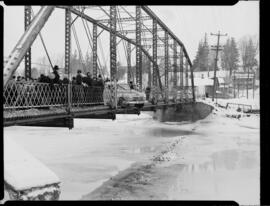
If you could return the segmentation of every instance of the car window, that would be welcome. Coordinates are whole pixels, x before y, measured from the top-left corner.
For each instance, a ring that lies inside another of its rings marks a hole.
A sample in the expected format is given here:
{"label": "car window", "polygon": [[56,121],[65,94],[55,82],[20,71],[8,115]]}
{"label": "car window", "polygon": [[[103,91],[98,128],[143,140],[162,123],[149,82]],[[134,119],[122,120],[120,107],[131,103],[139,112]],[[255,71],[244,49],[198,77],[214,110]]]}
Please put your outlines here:
{"label": "car window", "polygon": [[119,89],[130,90],[130,88],[128,84],[118,84],[118,87]]}

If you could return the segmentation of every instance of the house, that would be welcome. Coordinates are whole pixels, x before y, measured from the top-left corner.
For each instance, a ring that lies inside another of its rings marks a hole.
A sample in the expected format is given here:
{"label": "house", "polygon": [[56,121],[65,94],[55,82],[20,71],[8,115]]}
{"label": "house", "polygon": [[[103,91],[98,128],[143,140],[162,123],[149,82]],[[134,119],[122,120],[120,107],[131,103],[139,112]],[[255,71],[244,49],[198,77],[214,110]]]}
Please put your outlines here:
{"label": "house", "polygon": [[243,89],[247,88],[247,85],[249,89],[252,89],[254,85],[255,83],[256,85],[255,78],[255,73],[253,72],[248,72],[250,73],[244,72],[234,72],[232,77],[233,81],[233,84],[235,88]]}

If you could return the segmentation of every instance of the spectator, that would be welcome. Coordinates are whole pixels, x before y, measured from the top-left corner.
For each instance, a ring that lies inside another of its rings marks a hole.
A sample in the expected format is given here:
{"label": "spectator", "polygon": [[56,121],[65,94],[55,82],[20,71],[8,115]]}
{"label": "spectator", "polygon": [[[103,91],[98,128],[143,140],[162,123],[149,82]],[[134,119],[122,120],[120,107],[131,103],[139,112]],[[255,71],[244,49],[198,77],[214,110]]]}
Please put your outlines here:
{"label": "spectator", "polygon": [[130,89],[134,89],[134,85],[132,81],[129,82]]}
{"label": "spectator", "polygon": [[87,72],[87,74],[85,78],[86,81],[85,81],[88,86],[92,86],[93,80],[90,72]]}
{"label": "spectator", "polygon": [[76,84],[76,77],[72,77],[72,84]]}
{"label": "spectator", "polygon": [[53,73],[55,76],[52,82],[55,84],[60,84],[60,76],[58,72],[59,69],[57,65],[55,65],[53,69]]}
{"label": "spectator", "polygon": [[149,100],[150,96],[151,88],[148,86],[147,85],[145,92],[146,96],[146,100]]}
{"label": "spectator", "polygon": [[76,79],[76,83],[77,85],[81,85],[82,83],[82,77],[81,70],[78,70],[77,73]]}
{"label": "spectator", "polygon": [[63,80],[63,84],[69,84],[69,79],[66,77],[64,77]]}
{"label": "spectator", "polygon": [[97,87],[97,98],[98,102],[103,102],[103,97],[104,83],[101,75],[99,73],[98,77],[97,82],[98,89]]}
{"label": "spectator", "polygon": [[104,87],[104,83],[101,75],[99,73],[97,81],[97,85],[102,88]]}

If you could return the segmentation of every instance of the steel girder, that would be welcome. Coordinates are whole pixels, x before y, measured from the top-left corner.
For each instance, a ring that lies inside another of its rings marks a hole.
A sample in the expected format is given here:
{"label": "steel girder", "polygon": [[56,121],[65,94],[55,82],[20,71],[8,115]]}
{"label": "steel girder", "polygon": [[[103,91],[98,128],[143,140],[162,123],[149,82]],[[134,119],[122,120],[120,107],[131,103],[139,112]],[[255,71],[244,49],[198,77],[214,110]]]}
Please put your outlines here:
{"label": "steel girder", "polygon": [[[30,47],[25,55],[25,77],[27,80],[31,78],[31,47]],[[31,22],[31,6],[25,6],[24,9],[24,27],[25,31],[26,31]]]}
{"label": "steel girder", "polygon": [[[141,91],[142,87],[142,52],[140,47],[136,47],[136,84],[139,85],[139,88]],[[136,43],[137,45],[141,45],[141,19],[140,21],[141,15],[141,10],[140,6],[136,6]]]}
{"label": "steel girder", "polygon": [[[155,62],[157,62],[157,23],[155,19],[154,18],[153,23],[153,49],[152,54],[154,63]],[[157,69],[158,69],[156,64],[153,64],[153,74],[152,79],[153,83],[152,83],[154,87],[157,87]]]}
{"label": "steel girder", "polygon": [[185,79],[186,85],[184,85],[188,88],[189,87],[188,76],[188,70],[189,66],[187,58],[185,60]]}
{"label": "steel girder", "polygon": [[[65,9],[65,74],[68,74],[68,78],[71,82],[71,72],[70,67],[71,59],[71,13],[69,9],[67,9],[69,8]],[[72,93],[71,84],[68,84],[68,90],[67,92],[68,96],[68,100],[67,111],[70,113],[72,105]]]}
{"label": "steel girder", "polygon": [[54,9],[54,6],[42,6],[38,13],[36,14],[28,28],[23,34],[20,39],[17,43],[8,57],[7,63],[5,64],[4,69],[4,83],[3,81],[4,86],[6,85],[8,81],[14,73],[23,59],[28,50],[31,46],[39,33],[45,24]]}
{"label": "steel girder", "polygon": [[[118,31],[116,32],[129,33],[136,33],[136,30],[131,29],[129,30],[124,30]],[[152,28],[149,28],[145,29],[141,29],[142,32],[150,32],[151,34],[151,29],[154,29]],[[161,28],[157,28],[157,31],[165,31]]]}
{"label": "steel girder", "polygon": [[71,48],[71,11],[70,13],[69,9],[65,9],[65,74],[69,74],[70,72],[70,64]]}
{"label": "steel girder", "polygon": [[[98,21],[91,17],[83,13],[72,7],[70,9],[72,13],[73,13],[90,22],[95,23],[101,28],[111,33],[112,31],[113,30],[109,27],[103,24],[98,22]],[[142,51],[153,64],[157,68],[158,68],[157,62],[154,61],[152,57],[148,52],[148,51],[141,46],[135,44],[137,43],[134,41],[118,32],[114,31],[115,35],[127,41],[136,46],[138,46],[140,47]],[[162,83],[159,77],[159,86],[162,90]],[[59,8],[65,8],[68,6],[56,6]],[[157,69],[157,74],[159,75],[159,71]]]}
{"label": "steel girder", "polygon": [[145,13],[151,17],[156,20],[160,27],[166,31],[168,31],[168,32],[173,39],[175,39],[180,46],[183,47],[183,51],[185,55],[190,66],[192,66],[192,63],[189,57],[184,45],[176,35],[161,21],[148,6],[141,6],[142,10],[144,10]]}
{"label": "steel girder", "polygon": [[[183,76],[183,58],[184,54],[183,56],[183,50],[181,46],[180,49],[180,90],[183,91],[183,85],[184,81]],[[181,98],[183,98],[183,94],[181,91]]]}
{"label": "steel girder", "polygon": [[128,41],[127,46],[127,78],[128,76],[127,81],[128,84],[130,81],[134,81],[132,79],[131,71],[132,73],[131,68],[131,45]]}
{"label": "steel girder", "polygon": [[150,87],[151,89],[152,83],[152,77],[151,68],[151,64],[150,61],[148,65],[147,63],[148,80],[148,85],[147,83],[148,87]]}
{"label": "steel girder", "polygon": [[[146,48],[152,48],[152,45],[146,44],[141,45]],[[165,44],[157,44],[157,47],[165,47]],[[170,45],[170,47],[174,45],[172,44],[168,44],[168,48]]]}
{"label": "steel girder", "polygon": [[173,72],[174,70],[173,75],[173,85],[175,89],[177,86],[177,44],[176,40],[174,40],[173,51],[174,55],[173,53]]}
{"label": "steel girder", "polygon": [[116,10],[116,6],[110,6],[110,74],[111,80],[115,80],[116,79],[117,69],[117,60],[116,43],[116,15],[117,17]]}
{"label": "steel girder", "polygon": [[164,60],[165,72],[165,84],[166,94],[166,98],[168,98],[168,79],[169,63],[169,56],[168,41],[168,33],[169,32],[165,31],[165,52],[164,56],[165,60],[164,58],[165,62]]}
{"label": "steel girder", "polygon": [[93,77],[97,77],[97,66],[98,68],[97,61],[97,37],[98,39],[97,34],[97,25],[95,24],[93,24],[93,49],[92,53],[93,57]]}
{"label": "steel girder", "polygon": [[[118,18],[118,21],[125,22],[134,21],[134,18],[132,17],[125,17],[123,18]],[[98,22],[103,23],[108,23],[111,21],[108,19],[100,19],[102,20],[97,20]],[[144,20],[149,20],[153,19],[149,16],[141,16],[141,18],[139,19]]]}

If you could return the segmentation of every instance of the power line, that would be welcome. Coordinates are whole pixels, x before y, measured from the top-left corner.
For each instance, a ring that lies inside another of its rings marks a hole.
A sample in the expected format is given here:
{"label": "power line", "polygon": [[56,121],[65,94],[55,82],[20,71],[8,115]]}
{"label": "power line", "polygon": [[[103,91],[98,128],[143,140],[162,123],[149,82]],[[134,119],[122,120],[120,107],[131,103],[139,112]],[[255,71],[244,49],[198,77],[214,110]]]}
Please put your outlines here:
{"label": "power line", "polygon": [[220,37],[223,36],[227,36],[227,32],[226,34],[221,34],[219,30],[218,33],[219,34],[214,34],[212,33],[209,35],[213,36],[217,36],[217,45],[213,46],[210,47],[214,48],[210,50],[215,50],[216,52],[215,64],[214,73],[214,81],[213,88],[212,101],[214,101],[214,97],[216,96],[216,74],[217,66],[218,56],[218,52],[223,49],[221,49],[219,43],[220,45]]}

